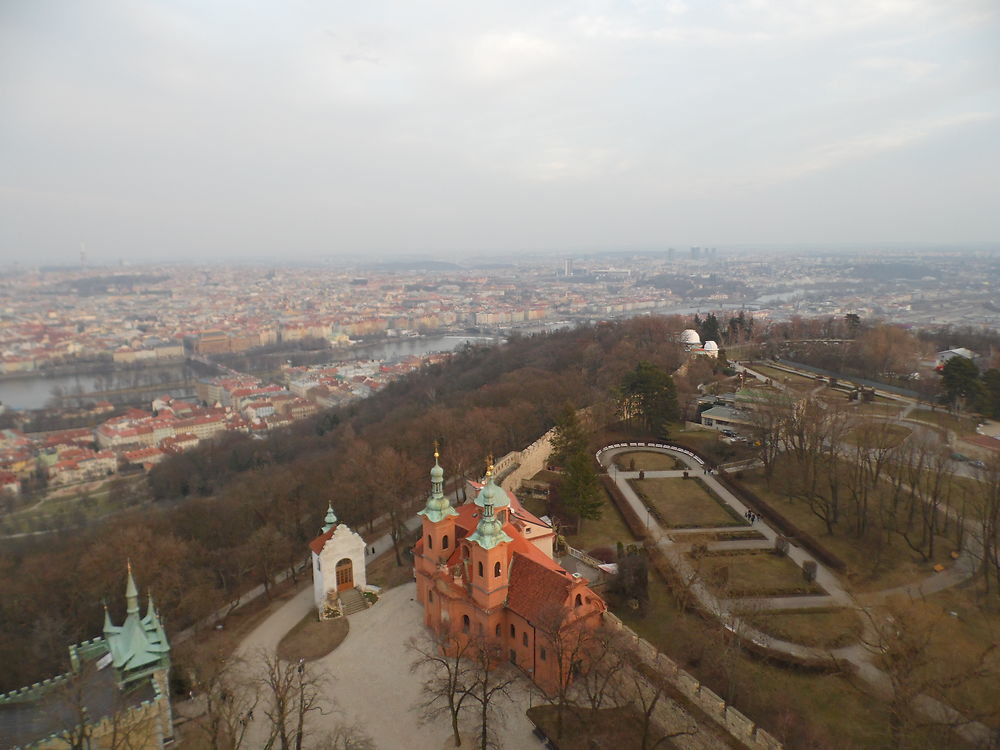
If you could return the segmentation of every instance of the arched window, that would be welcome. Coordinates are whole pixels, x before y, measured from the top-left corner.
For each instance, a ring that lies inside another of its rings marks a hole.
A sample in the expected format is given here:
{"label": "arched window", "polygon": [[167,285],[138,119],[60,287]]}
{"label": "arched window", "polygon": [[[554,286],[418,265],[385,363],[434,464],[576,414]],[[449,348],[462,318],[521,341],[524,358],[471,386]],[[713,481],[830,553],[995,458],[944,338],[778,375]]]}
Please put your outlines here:
{"label": "arched window", "polygon": [[470,619],[467,614],[463,615],[462,622],[462,628],[464,633],[469,633],[470,627]]}
{"label": "arched window", "polygon": [[449,545],[449,537],[446,533],[443,537],[442,542],[442,549],[448,549]]}
{"label": "arched window", "polygon": [[526,630],[522,635],[522,642],[524,647],[528,647],[528,634]]}
{"label": "arched window", "polygon": [[478,573],[479,577],[483,577],[484,575],[484,567],[482,561],[478,561]]}
{"label": "arched window", "polygon": [[432,590],[428,590],[428,600],[429,602],[433,602],[433,592]]}
{"label": "arched window", "polygon": [[512,623],[510,626],[510,636],[512,639],[516,637],[516,634],[515,627]]}
{"label": "arched window", "polygon": [[495,627],[495,636],[500,638],[501,634],[501,625],[498,623]]}
{"label": "arched window", "polygon": [[433,549],[432,535],[428,535],[427,538],[427,545],[428,549]]}
{"label": "arched window", "polygon": [[500,577],[501,573],[501,564],[499,561],[495,563],[494,568],[494,577]]}
{"label": "arched window", "polygon": [[575,598],[575,606],[578,607],[582,606],[582,598],[580,594],[577,594]]}

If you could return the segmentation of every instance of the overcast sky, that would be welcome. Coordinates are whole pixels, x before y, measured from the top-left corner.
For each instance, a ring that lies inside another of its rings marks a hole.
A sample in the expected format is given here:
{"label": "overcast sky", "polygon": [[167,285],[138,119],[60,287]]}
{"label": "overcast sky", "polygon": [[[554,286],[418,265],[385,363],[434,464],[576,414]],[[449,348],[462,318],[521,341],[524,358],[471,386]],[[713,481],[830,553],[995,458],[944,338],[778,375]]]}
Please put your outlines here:
{"label": "overcast sky", "polygon": [[754,243],[994,242],[1000,239],[1000,4],[995,0],[680,0],[623,2],[302,0],[1,0],[0,5],[0,260],[75,262],[83,241],[92,260],[268,258],[418,254],[453,259],[469,256]]}

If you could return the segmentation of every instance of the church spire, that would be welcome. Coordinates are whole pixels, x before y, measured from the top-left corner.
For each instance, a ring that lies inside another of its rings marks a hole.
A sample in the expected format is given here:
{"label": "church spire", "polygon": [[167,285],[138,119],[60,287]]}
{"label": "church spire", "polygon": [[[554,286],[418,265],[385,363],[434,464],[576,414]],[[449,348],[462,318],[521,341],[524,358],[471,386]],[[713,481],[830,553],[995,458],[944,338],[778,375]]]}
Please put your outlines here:
{"label": "church spire", "polygon": [[127,562],[126,606],[127,614],[139,614],[138,595],[138,591],[133,576],[132,568],[130,558]]}
{"label": "church spire", "polygon": [[468,538],[470,542],[475,542],[485,549],[489,550],[498,544],[512,541],[512,538],[503,531],[503,523],[495,515],[495,507],[498,502],[505,507],[508,503],[506,493],[493,482],[494,466],[491,456],[487,462],[486,479],[485,484],[474,502],[484,508],[476,529]]}
{"label": "church spire", "polygon": [[325,533],[336,524],[338,520],[332,507],[332,503],[329,503],[324,521],[324,525],[321,530]]}
{"label": "church spire", "polygon": [[439,452],[436,440],[434,446],[434,466],[430,469],[431,493],[423,509],[417,514],[424,516],[432,522],[438,522],[449,516],[458,515],[457,511],[453,508],[444,492],[444,472],[439,463]]}

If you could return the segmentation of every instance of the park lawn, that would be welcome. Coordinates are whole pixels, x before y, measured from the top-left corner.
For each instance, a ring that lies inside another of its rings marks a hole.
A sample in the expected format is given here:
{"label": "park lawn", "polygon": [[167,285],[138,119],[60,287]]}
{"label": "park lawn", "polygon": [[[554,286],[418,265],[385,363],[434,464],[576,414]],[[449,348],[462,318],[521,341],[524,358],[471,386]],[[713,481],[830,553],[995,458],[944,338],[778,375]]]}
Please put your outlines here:
{"label": "park lawn", "polygon": [[874,416],[896,417],[905,409],[905,405],[895,402],[876,402],[874,403],[859,403],[856,408],[858,414]]}
{"label": "park lawn", "polygon": [[625,522],[620,512],[602,485],[601,491],[605,502],[602,508],[601,518],[597,520],[581,520],[578,534],[566,536],[566,542],[571,546],[586,552],[599,547],[609,547],[614,550],[619,541],[626,545],[635,541],[634,537]]}
{"label": "park lawn", "polygon": [[[686,464],[670,455],[656,452],[639,450],[620,454],[615,457],[615,462],[622,471],[649,471],[682,470],[687,468]],[[634,461],[634,469],[631,462]]]}
{"label": "park lawn", "polygon": [[[704,581],[718,595],[733,598],[763,596],[790,596],[825,593],[815,581],[811,583],[804,580],[802,571],[792,560],[768,550],[743,552],[736,554],[708,554],[692,562],[700,571]],[[726,580],[720,577],[727,568]]]}
{"label": "park lawn", "polygon": [[748,522],[714,496],[700,479],[661,479],[628,480],[630,485],[645,502],[655,508],[664,520],[664,525],[671,528],[702,528],[732,526],[748,526]]}
{"label": "park lawn", "polygon": [[887,447],[891,448],[898,447],[908,437],[913,433],[910,429],[901,425],[887,423],[879,421],[861,421],[852,428],[845,437],[845,442],[855,445],[861,445],[873,448]]}
{"label": "park lawn", "polygon": [[750,369],[770,379],[775,382],[795,388],[795,390],[813,388],[822,383],[819,380],[805,376],[786,372],[783,370],[765,365],[760,365],[754,364],[749,366]]}
{"label": "park lawn", "polygon": [[937,563],[948,565],[952,563],[949,554],[954,547],[954,542],[942,536],[937,537],[935,558],[925,562],[908,547],[900,535],[893,533],[888,544],[872,525],[864,538],[858,539],[849,528],[838,528],[833,535],[827,534],[825,523],[813,513],[804,502],[789,499],[779,488],[783,469],[780,462],[775,471],[776,479],[768,489],[761,469],[744,472],[742,482],[764,500],[770,503],[796,526],[810,535],[844,562],[848,566],[847,586],[856,591],[873,591],[901,586],[933,574],[933,565]]}
{"label": "park lawn", "polygon": [[[1000,643],[1000,597],[994,592],[985,596],[982,584],[973,587],[951,588],[928,596],[925,600],[913,604],[934,622],[934,635],[925,651],[941,664],[954,665],[959,668],[979,663],[985,650]],[[1000,703],[997,699],[997,683],[1000,678],[1000,653],[997,646],[984,663],[988,668],[988,675],[958,685],[946,691],[946,699],[961,711],[981,716],[984,723],[1000,729]],[[934,674],[927,669],[924,674],[930,676]]]}
{"label": "park lawn", "polygon": [[802,610],[762,611],[751,618],[753,626],[765,633],[776,638],[819,648],[839,648],[856,642],[862,634],[863,623],[856,610],[846,608],[834,609],[806,609]]}
{"label": "park lawn", "polygon": [[[733,653],[732,671],[737,685],[734,705],[749,717],[756,720],[780,741],[788,739],[777,718],[786,710],[799,715],[791,720],[799,726],[806,725],[827,742],[816,747],[849,748],[856,750],[889,746],[889,724],[885,705],[861,691],[842,675],[810,672],[787,668],[736,649]],[[626,607],[615,608],[615,613],[629,627],[721,695],[726,693],[725,684],[716,679],[710,680],[705,670],[712,668],[711,660],[724,651],[720,642],[714,647],[707,641],[718,627],[691,611],[680,612],[675,598],[661,577],[651,570],[649,581],[650,602],[645,618]],[[939,747],[966,748],[965,744],[957,742]]]}
{"label": "park lawn", "polygon": [[936,425],[955,432],[959,435],[975,434],[977,425],[976,421],[972,417],[951,414],[945,411],[936,411],[924,409],[915,409],[908,414],[908,418]]}
{"label": "park lawn", "polygon": [[347,617],[338,617],[328,621],[319,621],[316,611],[310,611],[302,620],[283,636],[277,647],[277,656],[287,662],[312,661],[322,658],[337,648],[347,636],[349,629],[349,621]]}

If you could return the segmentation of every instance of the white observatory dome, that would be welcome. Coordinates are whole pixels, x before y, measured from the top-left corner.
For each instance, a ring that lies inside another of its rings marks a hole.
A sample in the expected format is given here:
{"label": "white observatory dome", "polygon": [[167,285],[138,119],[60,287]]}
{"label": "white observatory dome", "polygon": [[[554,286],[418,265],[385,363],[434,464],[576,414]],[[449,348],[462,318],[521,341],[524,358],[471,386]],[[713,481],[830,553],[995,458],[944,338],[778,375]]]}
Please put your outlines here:
{"label": "white observatory dome", "polygon": [[707,351],[718,351],[719,348],[717,343],[714,341],[705,341],[703,348]]}
{"label": "white observatory dome", "polygon": [[691,344],[697,345],[700,344],[700,337],[697,331],[693,329],[686,329],[681,334],[680,339],[681,343],[690,345]]}

